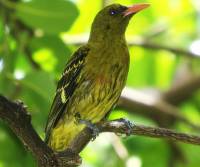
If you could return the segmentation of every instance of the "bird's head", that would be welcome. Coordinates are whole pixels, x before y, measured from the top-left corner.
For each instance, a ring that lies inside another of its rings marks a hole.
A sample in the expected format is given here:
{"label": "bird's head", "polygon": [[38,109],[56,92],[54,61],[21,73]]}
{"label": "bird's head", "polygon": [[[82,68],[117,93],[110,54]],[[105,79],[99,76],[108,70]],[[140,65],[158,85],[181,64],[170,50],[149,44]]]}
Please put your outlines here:
{"label": "bird's head", "polygon": [[96,16],[93,22],[91,32],[90,38],[104,38],[105,36],[122,35],[126,32],[125,31],[130,19],[131,19],[133,15],[149,6],[149,4],[136,4],[130,7],[123,6],[119,4],[113,4],[111,5],[110,5],[101,10]]}

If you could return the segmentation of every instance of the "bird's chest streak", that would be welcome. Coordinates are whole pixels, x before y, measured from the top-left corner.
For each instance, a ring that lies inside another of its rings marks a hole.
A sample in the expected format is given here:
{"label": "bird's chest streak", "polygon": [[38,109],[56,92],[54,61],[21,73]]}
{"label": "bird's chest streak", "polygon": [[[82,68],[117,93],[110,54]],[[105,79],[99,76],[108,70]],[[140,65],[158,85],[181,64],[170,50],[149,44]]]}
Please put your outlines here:
{"label": "bird's chest streak", "polygon": [[92,122],[96,122],[101,120],[107,113],[112,107],[116,102],[120,95],[123,88],[125,84],[127,72],[121,67],[116,65],[114,65],[107,69],[108,71],[104,73],[99,73],[94,76],[94,79],[92,84],[91,82],[92,88],[89,92],[87,96],[85,96],[83,106],[87,106],[84,111],[83,109],[84,114],[80,111],[84,118],[87,119],[91,120]]}
{"label": "bird's chest streak", "polygon": [[[125,53],[126,55],[126,52],[125,52],[120,55],[121,56],[120,58],[116,56],[117,57],[111,58],[110,59],[109,55],[106,61],[103,61],[99,60],[99,62],[95,77],[95,84],[100,85],[106,85],[111,86],[110,89],[114,89],[117,86],[119,86],[119,89],[122,89],[122,86],[126,83],[124,83],[126,79],[128,73],[129,61],[129,56],[123,55]],[[120,84],[121,83],[122,85],[117,85],[118,82]],[[115,83],[116,81],[117,83]]]}
{"label": "bird's chest streak", "polygon": [[[76,112],[79,112],[82,118],[87,120],[91,120],[93,122],[98,122],[109,112],[112,107],[116,102],[120,95],[125,83],[127,77],[129,60],[127,57],[129,56],[127,51],[125,47],[120,46],[120,50],[116,49],[116,47],[109,49],[103,48],[97,52],[96,50],[93,50],[89,53],[93,56],[88,55],[88,62],[94,62],[89,64],[88,65],[86,71],[88,71],[84,73],[84,77],[88,84],[83,84],[84,86],[83,90],[85,95],[79,98],[76,106]],[[83,93],[80,92],[79,95]]]}
{"label": "bird's chest streak", "polygon": [[108,85],[111,84],[111,78],[110,77],[103,74],[100,74],[96,76],[95,79],[95,84],[99,85],[108,84]]}

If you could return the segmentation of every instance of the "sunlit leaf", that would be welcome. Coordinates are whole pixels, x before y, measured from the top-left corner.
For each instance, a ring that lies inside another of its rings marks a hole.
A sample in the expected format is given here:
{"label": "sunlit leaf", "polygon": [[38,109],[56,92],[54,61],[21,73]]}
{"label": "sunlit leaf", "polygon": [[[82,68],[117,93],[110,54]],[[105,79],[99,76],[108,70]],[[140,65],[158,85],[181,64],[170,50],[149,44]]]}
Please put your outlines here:
{"label": "sunlit leaf", "polygon": [[58,72],[59,74],[63,71],[64,67],[68,60],[71,55],[71,52],[69,48],[65,45],[61,39],[55,36],[43,36],[45,37],[38,38],[34,38],[31,42],[31,46],[32,50],[34,53],[33,57],[36,62],[40,64],[40,66],[44,68],[45,70],[50,71]]}
{"label": "sunlit leaf", "polygon": [[35,1],[22,2],[18,3],[16,9],[16,13],[17,15],[24,23],[33,28],[38,28],[48,33],[57,33],[65,31],[69,29],[74,21],[78,15],[78,11],[76,7],[71,1],[63,0],[43,0],[39,1],[37,0],[33,0]]}

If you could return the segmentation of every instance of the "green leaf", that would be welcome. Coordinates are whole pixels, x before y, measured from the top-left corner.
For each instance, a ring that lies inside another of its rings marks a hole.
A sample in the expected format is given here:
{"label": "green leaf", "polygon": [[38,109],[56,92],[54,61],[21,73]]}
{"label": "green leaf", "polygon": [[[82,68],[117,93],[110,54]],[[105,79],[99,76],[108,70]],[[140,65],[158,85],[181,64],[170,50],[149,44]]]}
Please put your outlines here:
{"label": "green leaf", "polygon": [[43,98],[50,102],[51,100],[51,98],[49,98],[53,95],[55,87],[55,86],[54,82],[52,78],[48,73],[40,71],[34,71],[26,75],[26,77],[19,81],[23,86],[28,88],[32,90],[32,91],[36,93]]}
{"label": "green leaf", "polygon": [[153,164],[154,167],[165,167],[167,166],[167,162],[170,155],[169,149],[167,143],[166,144],[163,140],[148,138],[144,138],[140,136],[134,136],[134,138],[132,137],[127,138],[129,139],[123,140],[128,151],[130,155],[135,155],[139,157],[141,159],[142,163],[142,167],[149,167],[149,164]]}
{"label": "green leaf", "polygon": [[[4,28],[3,23],[1,17],[0,20],[0,54],[3,49],[2,46],[1,46],[3,42]],[[0,55],[1,57],[1,53]]]}
{"label": "green leaf", "polygon": [[51,75],[48,73],[41,71],[32,71],[32,72],[28,74],[21,80],[19,82],[21,86],[21,90],[19,96],[20,100],[22,100],[28,107],[28,111],[30,111],[34,118],[32,121],[34,125],[39,131],[39,132],[43,132],[45,123],[47,118],[47,114],[50,108],[53,98],[55,90],[55,84],[53,79]]}
{"label": "green leaf", "polygon": [[181,144],[181,146],[180,144],[182,152],[185,156],[186,158],[186,162],[188,163],[184,163],[180,161],[177,165],[176,167],[195,167],[199,166],[200,162],[200,157],[199,159],[200,152],[200,148],[196,146],[192,145]]}
{"label": "green leaf", "polygon": [[154,69],[155,63],[155,57],[151,55],[154,53],[150,54],[152,52],[147,52],[143,49],[138,47],[133,47],[129,49],[131,54],[130,59],[130,65],[128,77],[127,81],[127,85],[130,86],[134,86],[141,87],[149,85],[154,85],[156,80],[155,79],[155,67]]}
{"label": "green leaf", "polygon": [[66,31],[70,28],[72,24],[78,15],[78,11],[76,7],[72,2],[64,0],[45,0],[37,1],[39,0],[35,0],[33,1],[25,2],[21,2],[16,5],[16,15],[27,25],[33,28],[37,28],[41,29],[45,32],[48,33],[52,33],[56,34],[61,32]]}
{"label": "green leaf", "polygon": [[59,75],[63,70],[65,65],[68,60],[69,56],[70,58],[71,53],[70,49],[65,45],[61,39],[56,36],[43,36],[45,37],[35,38],[31,41],[31,49],[35,52],[33,56],[34,60],[38,63],[39,63],[41,67],[47,71],[56,71]]}

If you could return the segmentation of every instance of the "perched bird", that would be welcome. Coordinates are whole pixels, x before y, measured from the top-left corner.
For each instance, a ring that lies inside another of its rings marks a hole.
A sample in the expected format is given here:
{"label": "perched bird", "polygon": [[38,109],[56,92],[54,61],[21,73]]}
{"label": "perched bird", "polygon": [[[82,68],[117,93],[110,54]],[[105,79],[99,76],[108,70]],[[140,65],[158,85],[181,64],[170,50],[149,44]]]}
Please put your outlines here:
{"label": "perched bird", "polygon": [[131,17],[136,13],[150,5],[146,4],[136,4],[130,7],[123,6],[119,4],[113,4],[106,7],[98,13],[93,22],[88,43],[81,47],[73,54],[66,67],[58,83],[56,94],[51,108],[46,127],[46,138],[45,140],[52,149],[56,151],[62,151],[68,148],[68,147],[73,140],[85,127],[89,127],[95,131],[95,128],[92,128],[94,124],[104,119],[116,104],[125,85],[129,67],[129,54],[125,38],[125,31]]}

